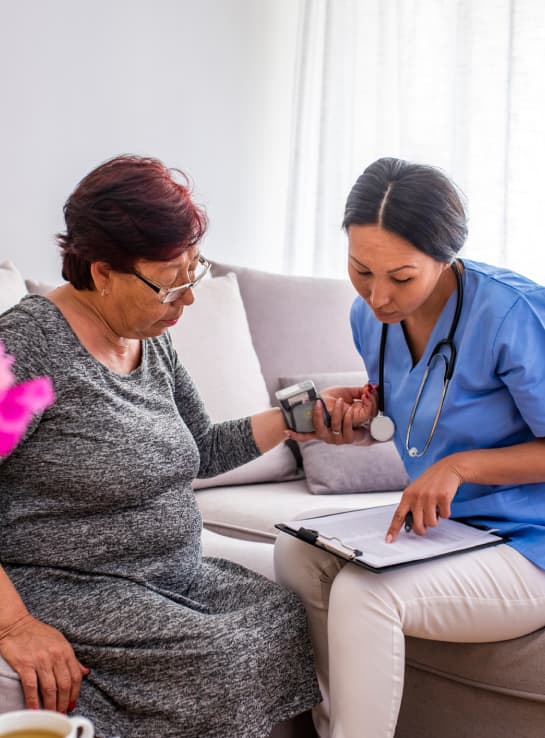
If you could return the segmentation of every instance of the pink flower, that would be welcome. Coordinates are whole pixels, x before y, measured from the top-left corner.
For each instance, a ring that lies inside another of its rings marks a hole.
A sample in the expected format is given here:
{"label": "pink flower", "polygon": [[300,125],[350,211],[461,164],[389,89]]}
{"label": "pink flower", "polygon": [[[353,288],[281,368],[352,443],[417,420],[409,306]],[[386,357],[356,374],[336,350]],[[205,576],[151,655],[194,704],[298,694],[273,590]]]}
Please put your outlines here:
{"label": "pink flower", "polygon": [[11,369],[14,358],[7,354],[2,343],[0,341],[0,456],[4,456],[11,452],[22,439],[34,414],[41,412],[54,403],[55,398],[53,386],[51,380],[47,377],[34,378],[15,385],[15,378]]}

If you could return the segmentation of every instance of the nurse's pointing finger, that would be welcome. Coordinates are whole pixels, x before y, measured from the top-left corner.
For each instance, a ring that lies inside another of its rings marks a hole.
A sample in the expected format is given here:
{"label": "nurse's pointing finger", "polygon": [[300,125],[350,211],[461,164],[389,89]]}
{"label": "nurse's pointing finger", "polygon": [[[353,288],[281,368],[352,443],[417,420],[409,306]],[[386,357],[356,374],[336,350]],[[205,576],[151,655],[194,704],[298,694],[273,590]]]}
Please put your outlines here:
{"label": "nurse's pointing finger", "polygon": [[403,526],[404,526],[406,517],[409,510],[407,506],[400,504],[394,513],[389,527],[386,534],[385,541],[386,543],[390,543],[394,542]]}

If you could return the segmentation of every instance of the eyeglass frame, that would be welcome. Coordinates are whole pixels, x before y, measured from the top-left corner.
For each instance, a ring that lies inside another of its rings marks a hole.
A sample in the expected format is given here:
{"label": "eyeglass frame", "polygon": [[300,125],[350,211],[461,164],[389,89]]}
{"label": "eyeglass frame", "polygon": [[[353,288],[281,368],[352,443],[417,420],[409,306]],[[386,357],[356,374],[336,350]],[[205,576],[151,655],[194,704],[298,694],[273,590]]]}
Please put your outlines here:
{"label": "eyeglass frame", "polygon": [[[173,302],[181,295],[185,293],[187,290],[192,289],[207,275],[211,267],[211,263],[203,256],[199,254],[198,263],[204,267],[203,273],[195,280],[172,288],[166,288],[156,283],[139,273],[137,270],[133,269],[132,274],[138,278],[160,296],[160,303],[165,304]],[[176,295],[169,299],[169,295]]]}

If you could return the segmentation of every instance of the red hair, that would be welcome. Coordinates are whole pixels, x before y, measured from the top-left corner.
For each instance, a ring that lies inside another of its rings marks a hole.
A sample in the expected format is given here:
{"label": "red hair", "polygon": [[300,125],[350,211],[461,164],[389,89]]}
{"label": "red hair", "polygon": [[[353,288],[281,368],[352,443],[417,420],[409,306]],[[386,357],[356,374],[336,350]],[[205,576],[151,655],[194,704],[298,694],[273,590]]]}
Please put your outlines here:
{"label": "red hair", "polygon": [[89,265],[96,261],[105,261],[116,271],[130,273],[138,259],[166,261],[176,257],[184,250],[198,243],[206,231],[207,217],[203,208],[196,205],[191,199],[188,179],[182,171],[167,168],[160,160],[133,155],[121,155],[107,161],[89,173],[77,186],[64,205],[66,232],[56,235],[62,253],[62,276],[77,289],[94,289]]}

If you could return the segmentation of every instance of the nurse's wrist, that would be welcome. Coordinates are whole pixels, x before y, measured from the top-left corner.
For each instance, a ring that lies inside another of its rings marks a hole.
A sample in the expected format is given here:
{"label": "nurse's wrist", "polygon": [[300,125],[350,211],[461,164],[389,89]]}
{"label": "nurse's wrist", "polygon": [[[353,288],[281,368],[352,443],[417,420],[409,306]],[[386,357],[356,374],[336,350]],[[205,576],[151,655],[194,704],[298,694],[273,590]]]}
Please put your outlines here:
{"label": "nurse's wrist", "polygon": [[471,452],[458,452],[443,459],[450,469],[458,479],[458,486],[459,486],[466,482],[471,481],[472,475]]}

